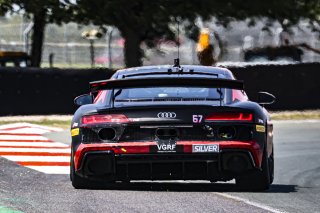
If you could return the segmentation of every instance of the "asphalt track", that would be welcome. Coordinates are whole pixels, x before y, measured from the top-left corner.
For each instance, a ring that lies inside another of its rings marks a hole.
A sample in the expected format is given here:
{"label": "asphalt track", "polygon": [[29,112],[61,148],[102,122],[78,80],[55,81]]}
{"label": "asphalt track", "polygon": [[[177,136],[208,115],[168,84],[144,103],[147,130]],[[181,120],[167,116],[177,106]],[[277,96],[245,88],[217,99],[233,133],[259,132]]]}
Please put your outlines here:
{"label": "asphalt track", "polygon": [[[0,157],[0,212],[10,212],[3,207],[26,212],[149,212],[271,212],[320,212],[320,121],[277,121],[275,125],[274,137],[275,145],[275,180],[269,191],[254,193],[236,191],[232,182],[212,184],[208,182],[137,182],[129,184],[119,184],[112,188],[100,190],[75,190],[71,185],[68,175],[45,174],[19,165]],[[50,139],[66,143],[70,141],[68,131],[47,135]]]}

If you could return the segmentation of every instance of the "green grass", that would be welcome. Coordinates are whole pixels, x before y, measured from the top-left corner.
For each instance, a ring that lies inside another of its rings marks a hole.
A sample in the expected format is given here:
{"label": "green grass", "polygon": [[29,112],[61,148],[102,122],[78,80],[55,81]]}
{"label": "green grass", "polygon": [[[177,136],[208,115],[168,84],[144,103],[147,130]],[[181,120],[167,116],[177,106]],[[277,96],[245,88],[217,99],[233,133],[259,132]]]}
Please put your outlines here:
{"label": "green grass", "polygon": [[23,213],[20,211],[15,210],[2,206],[0,206],[0,213]]}
{"label": "green grass", "polygon": [[297,120],[316,119],[320,119],[320,110],[307,110],[303,111],[286,111],[274,112],[270,112],[271,118],[274,120]]}
{"label": "green grass", "polygon": [[69,120],[64,121],[58,120],[54,120],[42,119],[37,121],[31,120],[24,120],[18,121],[20,120],[14,121],[1,121],[0,119],[0,125],[8,124],[13,123],[20,122],[24,122],[34,124],[47,126],[63,128],[64,129],[69,129],[71,125],[71,119]]}

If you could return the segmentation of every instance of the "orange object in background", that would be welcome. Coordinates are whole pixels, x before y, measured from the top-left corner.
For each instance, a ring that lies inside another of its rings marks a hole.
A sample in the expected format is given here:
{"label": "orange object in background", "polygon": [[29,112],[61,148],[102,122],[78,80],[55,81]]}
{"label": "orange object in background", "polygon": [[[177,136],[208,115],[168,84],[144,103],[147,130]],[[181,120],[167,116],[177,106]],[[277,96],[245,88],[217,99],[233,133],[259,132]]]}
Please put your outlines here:
{"label": "orange object in background", "polygon": [[207,48],[210,44],[210,33],[208,28],[203,28],[205,29],[202,29],[200,33],[198,42],[197,47],[197,52],[200,52]]}
{"label": "orange object in background", "polygon": [[197,46],[197,53],[198,59],[201,65],[210,66],[211,66],[216,63],[216,61],[213,56],[214,48],[212,44],[210,42],[210,32],[208,28],[205,28],[201,30],[198,41]]}

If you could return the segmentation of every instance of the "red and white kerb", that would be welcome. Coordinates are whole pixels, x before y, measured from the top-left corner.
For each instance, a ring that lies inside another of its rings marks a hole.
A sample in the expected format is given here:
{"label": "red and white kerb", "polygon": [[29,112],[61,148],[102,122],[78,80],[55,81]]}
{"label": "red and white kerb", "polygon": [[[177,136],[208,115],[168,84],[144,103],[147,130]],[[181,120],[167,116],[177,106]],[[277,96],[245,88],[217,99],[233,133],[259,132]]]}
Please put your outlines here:
{"label": "red and white kerb", "polygon": [[63,131],[59,128],[46,127],[27,123],[16,123],[0,126],[0,156],[21,165],[44,173],[53,174],[69,174],[70,168],[70,146],[66,144],[58,142],[54,142],[43,136],[41,134],[52,132]]}

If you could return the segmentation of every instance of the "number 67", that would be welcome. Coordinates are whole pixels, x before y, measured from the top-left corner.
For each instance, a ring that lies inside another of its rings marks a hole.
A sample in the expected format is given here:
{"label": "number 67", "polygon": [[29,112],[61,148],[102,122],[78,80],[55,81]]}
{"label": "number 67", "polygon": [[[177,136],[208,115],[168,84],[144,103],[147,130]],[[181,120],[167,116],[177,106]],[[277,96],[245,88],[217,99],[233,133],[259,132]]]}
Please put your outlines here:
{"label": "number 67", "polygon": [[203,118],[203,115],[194,115],[192,116],[193,120],[193,123],[201,123]]}

